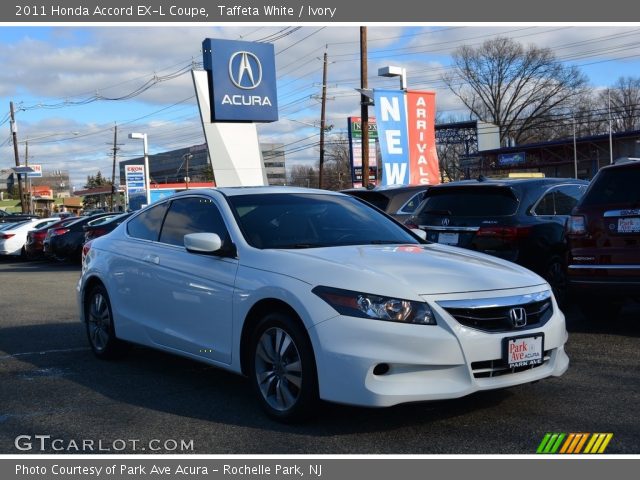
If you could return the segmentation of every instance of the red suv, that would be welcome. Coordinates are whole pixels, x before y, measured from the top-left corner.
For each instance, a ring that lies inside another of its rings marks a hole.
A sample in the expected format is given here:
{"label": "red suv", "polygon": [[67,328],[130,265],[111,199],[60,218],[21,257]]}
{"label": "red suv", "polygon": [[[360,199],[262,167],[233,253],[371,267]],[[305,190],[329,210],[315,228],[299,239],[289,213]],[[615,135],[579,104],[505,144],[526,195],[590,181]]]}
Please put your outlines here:
{"label": "red suv", "polygon": [[629,161],[602,168],[594,178],[586,193],[574,209],[567,225],[568,252],[567,269],[569,286],[582,306],[587,317],[611,318],[617,314],[624,299],[629,297],[640,299],[640,161]]}

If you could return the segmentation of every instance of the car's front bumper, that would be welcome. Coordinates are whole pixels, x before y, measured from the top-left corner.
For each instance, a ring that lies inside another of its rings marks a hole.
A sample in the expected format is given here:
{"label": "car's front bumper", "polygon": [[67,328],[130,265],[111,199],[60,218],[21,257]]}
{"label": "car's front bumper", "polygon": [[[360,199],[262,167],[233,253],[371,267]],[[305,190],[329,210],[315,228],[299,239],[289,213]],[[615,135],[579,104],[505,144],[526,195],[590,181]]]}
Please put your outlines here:
{"label": "car's front bumper", "polygon": [[[499,389],[535,381],[551,376],[561,376],[567,369],[570,362],[563,348],[567,338],[564,316],[555,304],[553,316],[544,326],[530,330],[516,330],[506,333],[486,333],[460,325],[442,309],[430,302],[438,321],[438,326],[411,325],[343,316],[338,316],[318,324],[309,330],[315,350],[321,398],[335,402],[368,406],[390,406],[398,403],[456,398],[481,390]],[[545,360],[543,364],[514,373],[509,371],[498,376],[486,373],[493,360],[497,365],[503,358],[503,338],[544,333]],[[374,367],[385,363],[389,370],[383,374],[374,374]]]}

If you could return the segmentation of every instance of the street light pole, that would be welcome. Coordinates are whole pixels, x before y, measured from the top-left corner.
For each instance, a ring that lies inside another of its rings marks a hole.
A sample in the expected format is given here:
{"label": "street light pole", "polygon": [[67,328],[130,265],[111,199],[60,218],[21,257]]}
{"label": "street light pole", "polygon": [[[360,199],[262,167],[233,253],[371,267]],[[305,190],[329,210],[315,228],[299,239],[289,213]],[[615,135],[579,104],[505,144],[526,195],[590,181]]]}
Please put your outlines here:
{"label": "street light pole", "polygon": [[407,75],[406,68],[402,67],[394,66],[386,66],[378,69],[378,76],[389,77],[396,77],[396,76],[400,78],[400,89],[406,92],[407,88]]}

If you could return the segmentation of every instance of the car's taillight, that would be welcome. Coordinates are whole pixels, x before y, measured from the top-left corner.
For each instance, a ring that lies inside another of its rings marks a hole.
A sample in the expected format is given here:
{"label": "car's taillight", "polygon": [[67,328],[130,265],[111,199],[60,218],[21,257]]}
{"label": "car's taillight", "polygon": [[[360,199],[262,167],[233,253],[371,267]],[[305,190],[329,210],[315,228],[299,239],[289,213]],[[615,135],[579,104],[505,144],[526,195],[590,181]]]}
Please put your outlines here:
{"label": "car's taillight", "polygon": [[5,233],[4,234],[0,234],[0,238],[3,239],[9,239],[15,236],[15,234],[11,234]]}
{"label": "car's taillight", "polygon": [[87,232],[90,238],[96,238],[104,235],[109,232],[105,229],[101,228],[97,228]]}
{"label": "car's taillight", "polygon": [[85,262],[85,259],[88,255],[91,248],[91,245],[92,241],[89,241],[85,243],[82,248],[82,256],[81,261],[83,266]]}
{"label": "car's taillight", "polygon": [[574,235],[584,235],[587,233],[586,226],[586,220],[584,216],[580,215],[573,215],[569,217],[566,229],[567,234]]}
{"label": "car's taillight", "polygon": [[476,236],[481,237],[493,237],[505,240],[514,240],[527,237],[531,234],[532,226],[484,226],[477,231]]}
{"label": "car's taillight", "polygon": [[37,240],[41,240],[45,238],[46,234],[46,232],[36,232],[32,234],[32,237]]}
{"label": "car's taillight", "polygon": [[62,235],[65,234],[70,231],[69,230],[68,228],[57,228],[52,230],[50,236],[58,235]]}

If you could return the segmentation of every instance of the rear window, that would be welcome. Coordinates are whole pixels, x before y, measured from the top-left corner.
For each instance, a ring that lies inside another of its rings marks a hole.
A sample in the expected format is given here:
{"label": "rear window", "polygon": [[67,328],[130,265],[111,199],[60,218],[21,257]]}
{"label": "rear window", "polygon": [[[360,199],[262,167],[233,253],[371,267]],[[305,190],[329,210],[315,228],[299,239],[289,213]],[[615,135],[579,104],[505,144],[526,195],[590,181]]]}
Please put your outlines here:
{"label": "rear window", "polygon": [[419,214],[428,214],[473,217],[502,216],[509,216],[515,214],[519,203],[511,189],[500,187],[484,187],[462,188],[453,187],[449,188],[431,189],[427,192]]}
{"label": "rear window", "polygon": [[592,206],[612,204],[629,204],[629,206],[637,206],[640,202],[640,168],[635,167],[633,168],[617,168],[602,170],[594,180],[590,188],[585,195],[582,202],[582,206]]}

